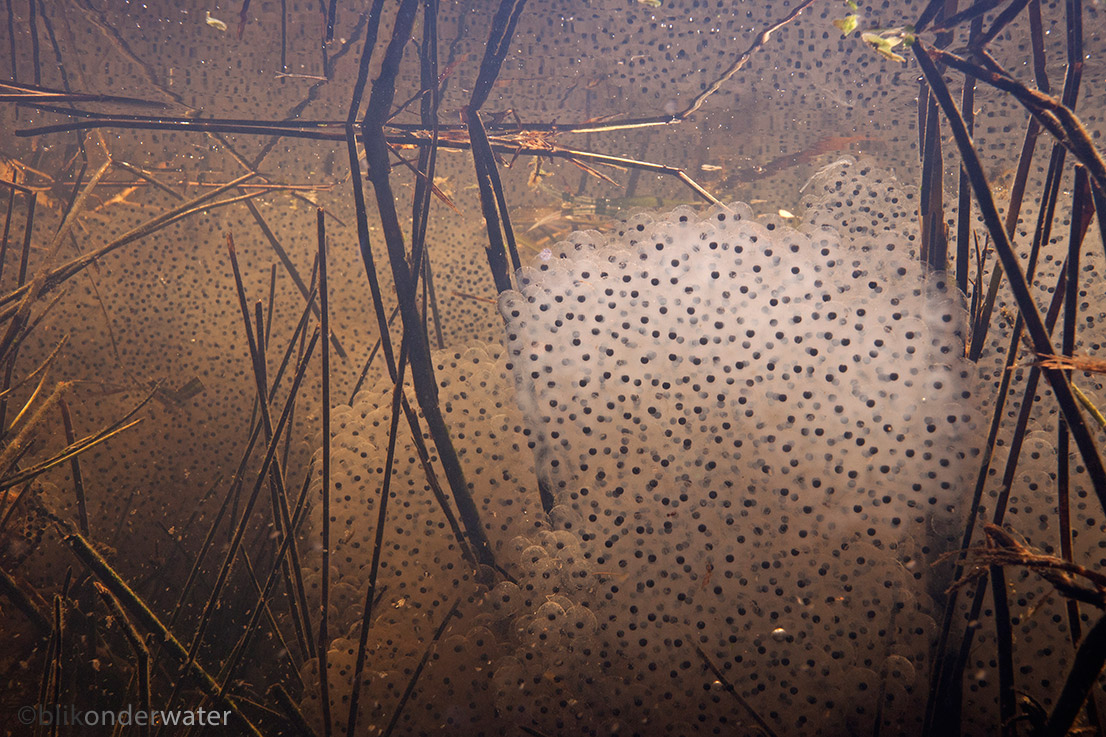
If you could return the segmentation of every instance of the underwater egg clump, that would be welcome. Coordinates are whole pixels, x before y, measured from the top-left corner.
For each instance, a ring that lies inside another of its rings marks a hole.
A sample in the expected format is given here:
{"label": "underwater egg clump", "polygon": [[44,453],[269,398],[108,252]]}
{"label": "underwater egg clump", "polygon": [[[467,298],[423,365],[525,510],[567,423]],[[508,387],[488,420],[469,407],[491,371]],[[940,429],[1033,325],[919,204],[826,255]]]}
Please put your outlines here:
{"label": "underwater egg clump", "polygon": [[[454,719],[481,720],[462,705],[482,703],[544,732],[676,734],[690,712],[705,735],[749,716],[695,679],[704,653],[745,698],[788,728],[810,733],[840,733],[841,724],[821,725],[819,716],[831,710],[855,730],[915,731],[937,615],[933,596],[941,586],[929,564],[950,546],[964,510],[960,500],[975,457],[979,415],[976,374],[957,348],[964,310],[938,277],[925,278],[903,238],[879,222],[851,233],[812,223],[804,230],[757,222],[746,205],[736,204],[699,215],[689,210],[631,218],[617,234],[579,233],[517,275],[521,290],[500,297],[508,348],[484,346],[438,358],[440,398],[505,580],[486,589],[455,563],[457,552],[408,440],[399,446],[391,489],[401,517],[381,574],[388,627],[373,625],[369,657],[380,671],[404,667],[399,610],[434,620],[453,597],[465,598],[455,653],[470,652],[467,637],[484,641],[480,678],[449,682]],[[388,422],[390,391],[363,391],[333,439],[340,474],[338,520],[349,532],[337,550],[338,590],[363,590],[375,522],[383,450],[370,439]],[[840,209],[836,175],[868,187],[870,172],[846,161],[822,175],[807,194],[808,221],[829,222]],[[897,192],[889,179],[851,205],[858,209]],[[341,597],[341,622],[357,619],[361,597]]]}

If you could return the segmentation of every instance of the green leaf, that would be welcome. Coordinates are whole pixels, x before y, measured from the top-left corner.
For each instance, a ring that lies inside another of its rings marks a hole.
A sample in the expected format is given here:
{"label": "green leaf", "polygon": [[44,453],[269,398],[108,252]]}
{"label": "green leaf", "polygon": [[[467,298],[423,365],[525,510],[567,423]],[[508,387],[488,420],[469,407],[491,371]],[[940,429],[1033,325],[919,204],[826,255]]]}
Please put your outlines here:
{"label": "green leaf", "polygon": [[904,57],[892,51],[892,49],[904,40],[901,36],[884,37],[874,33],[866,32],[861,34],[861,39],[872,47],[876,52],[889,59],[894,61],[903,62],[907,61]]}
{"label": "green leaf", "polygon": [[859,17],[853,13],[844,18],[832,21],[833,25],[839,29],[844,36],[848,36],[851,32],[857,28]]}

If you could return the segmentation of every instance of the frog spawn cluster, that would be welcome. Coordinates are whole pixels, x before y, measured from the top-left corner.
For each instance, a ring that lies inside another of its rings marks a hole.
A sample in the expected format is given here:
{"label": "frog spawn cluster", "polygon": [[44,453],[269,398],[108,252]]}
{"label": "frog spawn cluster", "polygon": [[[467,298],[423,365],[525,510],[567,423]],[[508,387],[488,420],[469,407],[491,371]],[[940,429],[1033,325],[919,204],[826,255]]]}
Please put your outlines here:
{"label": "frog spawn cluster", "polygon": [[[618,234],[579,233],[517,276],[520,289],[500,297],[508,349],[482,348],[438,357],[440,400],[498,562],[511,579],[485,586],[464,562],[406,435],[400,437],[380,584],[385,587],[371,631],[362,725],[368,734],[387,721],[433,632],[455,601],[459,612],[433,653],[400,724],[412,733],[448,725],[503,734],[513,722],[552,733],[675,734],[692,726],[704,735],[749,727],[752,717],[704,665],[708,658],[751,706],[784,733],[836,733],[871,729],[878,717],[886,734],[915,730],[935,615],[929,564],[958,528],[977,432],[976,380],[961,355],[962,308],[937,279],[926,280],[886,218],[910,205],[892,185],[869,186],[871,174],[845,161],[811,184],[809,222],[836,220],[838,231],[812,225],[803,233],[778,222],[756,222],[744,206],[631,218]],[[361,394],[335,431],[334,526],[346,531],[335,548],[334,617],[349,631],[331,647],[335,713],[345,713],[383,469],[391,392],[382,387]],[[554,505],[547,515],[540,505],[539,484],[551,492]]]}

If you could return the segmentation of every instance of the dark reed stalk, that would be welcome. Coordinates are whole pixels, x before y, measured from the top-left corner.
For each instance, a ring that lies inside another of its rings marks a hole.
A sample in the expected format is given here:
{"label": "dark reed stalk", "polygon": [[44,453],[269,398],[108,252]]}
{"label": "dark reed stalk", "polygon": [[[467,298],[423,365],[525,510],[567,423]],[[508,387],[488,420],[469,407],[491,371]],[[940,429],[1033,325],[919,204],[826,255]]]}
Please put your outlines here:
{"label": "dark reed stalk", "polygon": [[1046,94],[1051,94],[1051,89],[1047,73],[1044,45],[1044,35],[1040,4],[1042,0],[1031,0],[1028,6],[1028,15],[1030,27],[1030,34],[1035,82],[1038,89]]}
{"label": "dark reed stalk", "polygon": [[[796,19],[802,12],[815,2],[815,0],[803,0],[783,18],[762,29],[755,37],[751,45],[734,60],[721,74],[710,83],[704,86],[702,91],[682,110],[675,113],[607,122],[588,122],[576,124],[556,125],[556,130],[568,133],[591,133],[670,125],[682,122],[699,110],[709,97],[716,93],[746,65],[755,53],[765,46],[773,34]],[[547,124],[536,128],[523,125],[523,129],[553,129],[552,125]],[[945,0],[933,0],[939,4]]]}
{"label": "dark reed stalk", "polygon": [[[55,33],[53,24],[47,11],[46,5],[43,0],[38,0],[39,8],[55,60],[62,81],[62,85],[67,94],[72,94],[68,73],[64,61],[64,57]],[[80,137],[76,136],[77,144],[84,152],[84,144]]]}
{"label": "dark reed stalk", "polygon": [[0,238],[0,280],[2,280],[6,262],[6,256],[9,242],[10,230],[14,208],[15,196],[17,189],[5,181],[2,183],[9,187],[9,194],[4,223],[2,238]]}
{"label": "dark reed stalk", "polygon": [[280,0],[281,18],[280,45],[281,53],[280,69],[281,73],[287,73],[287,0]]}
{"label": "dark reed stalk", "polygon": [[[58,624],[56,612],[52,614],[49,637],[39,684],[38,699],[38,704],[50,704],[49,697],[52,681],[52,677],[55,673],[53,666],[55,656],[58,646]],[[36,720],[34,732],[36,736],[42,733],[40,727],[44,726],[41,720]]]}
{"label": "dark reed stalk", "polygon": [[30,489],[30,485],[26,483],[16,496],[14,500],[8,506],[3,517],[0,520],[0,533],[6,528],[12,517],[15,511],[23,500],[27,496]]}
{"label": "dark reed stalk", "polygon": [[352,174],[351,180],[358,232],[359,248],[369,284],[371,300],[377,321],[378,332],[389,374],[394,378],[396,369],[390,333],[388,327],[391,321],[386,317],[382,291],[380,288],[378,274],[371,246],[359,156],[356,147],[356,130],[352,124],[347,127],[347,149],[350,167]]}
{"label": "dark reed stalk", "polygon": [[115,523],[109,544],[114,546],[118,541],[125,528],[127,519],[133,506],[138,490],[136,486],[128,495],[126,499],[120,508],[120,512]]}
{"label": "dark reed stalk", "polygon": [[[251,619],[243,628],[243,632],[223,664],[216,678],[220,683],[220,692],[225,693],[230,683],[229,669],[231,661],[235,662],[235,667],[254,632],[258,629],[261,615],[265,616],[270,632],[274,635],[280,647],[279,652],[284,654],[295,673],[296,664],[291,657],[287,642],[272,612],[269,602],[269,594],[271,590],[263,592],[250,557],[244,548],[242,552],[244,566],[254,595],[259,603],[251,613]],[[274,563],[269,574],[275,582],[275,572],[283,570],[282,562],[287,560],[282,557]],[[265,544],[272,542],[273,538],[270,536],[265,538]],[[262,548],[262,558],[267,550]]]}
{"label": "dark reed stalk", "polygon": [[1003,31],[1021,12],[1027,4],[1028,0],[1015,0],[1000,13],[992,24],[977,42],[980,47],[987,45]]}
{"label": "dark reed stalk", "polygon": [[59,224],[59,231],[64,225],[65,221],[73,210],[77,197],[80,192],[88,166],[87,160],[81,167],[78,173],[61,214],[61,224]]}
{"label": "dark reed stalk", "polygon": [[444,336],[442,328],[442,318],[440,314],[433,277],[433,271],[428,254],[424,261],[423,272],[423,277],[427,291],[429,308],[433,321],[436,343],[438,350],[444,350],[445,346]]}
{"label": "dark reed stalk", "polygon": [[394,379],[397,374],[389,329],[390,320],[386,318],[382,293],[380,289],[374,257],[371,248],[360,161],[356,146],[357,118],[368,77],[370,63],[376,42],[384,4],[383,0],[374,0],[369,16],[366,38],[360,61],[345,125],[345,137],[350,168],[360,252],[364,264],[381,342],[390,376]]}
{"label": "dark reed stalk", "polygon": [[[1063,166],[1065,150],[1058,142],[1053,146],[1036,228],[1034,232],[1034,249],[1039,248],[1042,242],[1047,242],[1052,225],[1054,212]],[[1016,224],[1033,149],[1040,126],[1036,119],[1030,118],[1016,174],[1006,221],[1006,231],[1012,238]],[[1039,89],[1048,95],[1050,87],[1047,74],[1039,0],[1034,0],[1029,6],[1030,35],[1035,79]],[[1002,276],[1002,270],[996,269],[992,273],[986,299],[983,308],[973,328],[973,338],[969,356],[976,361],[982,350],[984,340],[990,325],[990,317]],[[1077,97],[1080,78],[1075,69],[1069,65],[1064,81],[1063,98],[1073,105]]]}
{"label": "dark reed stalk", "polygon": [[1096,185],[1092,187],[1092,196],[1099,229],[1100,243],[1103,247],[1104,255],[1106,255],[1106,191]]}
{"label": "dark reed stalk", "polygon": [[6,596],[16,608],[24,614],[41,636],[47,636],[51,631],[51,624],[41,612],[38,607],[23,590],[18,583],[5,568],[0,567],[0,595]]}
{"label": "dark reed stalk", "polygon": [[[232,500],[236,503],[243,482],[245,470],[255,444],[260,435],[261,427],[259,422],[255,422],[246,449],[240,459],[239,465],[232,477],[231,483],[220,507],[210,525],[190,570],[182,586],[177,601],[169,617],[168,626],[171,630],[175,625],[198,575],[208,551],[211,549],[215,536],[223,518],[232,506]],[[231,513],[231,520],[237,516],[236,505]],[[301,649],[305,645],[301,642]]]}
{"label": "dark reed stalk", "polygon": [[[290,454],[292,439],[292,435],[290,432],[285,438],[285,443],[281,458],[282,466],[287,467]],[[305,345],[306,335],[306,331],[302,331],[299,336],[298,356],[302,357]],[[294,421],[295,415],[296,405],[293,403],[292,416],[290,420],[290,424]],[[288,348],[291,348],[295,343],[294,339]],[[316,294],[316,290],[313,289],[312,295]],[[314,275],[311,280],[314,284]]]}
{"label": "dark reed stalk", "polygon": [[[108,588],[99,583],[94,583],[95,589],[108,607],[112,611],[117,622],[136,658],[135,672],[136,672],[138,698],[141,709],[149,714],[151,701],[150,680],[150,654],[143,638],[134,626],[120,602],[111,592]],[[151,725],[146,721],[142,726],[140,733],[145,737],[151,737]]]}
{"label": "dark reed stalk", "polygon": [[[421,430],[417,415],[404,394],[401,398],[402,406],[420,462],[426,476],[427,482],[440,506],[464,556],[475,566],[479,563],[466,538],[449,503],[435,471]],[[379,337],[373,347],[368,358],[350,395],[348,402],[351,406],[362,386],[374,358],[380,348],[381,342]],[[397,314],[399,309],[397,304],[389,318],[389,325]]]}
{"label": "dark reed stalk", "polygon": [[186,655],[184,666],[189,668],[194,662],[194,658],[214,609],[221,598],[222,589],[225,584],[232,564],[248,526],[251,513],[274,460],[278,441],[286,426],[292,403],[298,391],[307,367],[308,360],[313,352],[319,335],[317,329],[313,334],[306,352],[297,369],[288,399],[277,423],[252,489],[221,565],[217,578],[206,604]]}
{"label": "dark reed stalk", "polygon": [[5,472],[10,473],[14,471],[22,460],[25,455],[35,448],[36,441],[33,440],[24,446],[7,465],[4,469]]}
{"label": "dark reed stalk", "polygon": [[940,32],[948,31],[969,20],[975,20],[999,5],[1006,0],[980,0],[972,4],[964,10],[952,14],[945,18],[938,18],[938,13],[945,7],[940,0],[935,0],[926,7],[916,26],[918,32],[922,31],[930,20],[938,21],[931,31]]}
{"label": "dark reed stalk", "polygon": [[[937,71],[929,54],[930,47],[919,40],[912,48],[925,77],[936,95],[953,132],[961,155],[962,164],[967,168],[984,220],[994,242],[997,254],[1005,271],[1036,352],[1051,355],[1055,352],[1012,245],[1005,232],[984,174],[981,163],[946,84]],[[1100,504],[1106,510],[1106,471],[1098,454],[1097,446],[1084,421],[1069,385],[1060,369],[1045,369],[1045,374],[1079,449]]]}
{"label": "dark reed stalk", "polygon": [[239,24],[237,30],[237,40],[241,41],[244,35],[245,29],[248,23],[248,11],[251,0],[243,0],[239,14]]}
{"label": "dark reed stalk", "polygon": [[501,221],[502,212],[498,208],[499,196],[495,188],[502,189],[495,164],[495,155],[492,150],[478,111],[470,106],[464,113],[469,127],[469,137],[472,144],[472,157],[474,162],[482,209],[488,236],[488,245],[485,252],[497,292],[501,293],[511,290],[513,286],[510,274],[520,266],[512,268],[508,263],[508,252],[513,262],[518,260],[517,248],[509,248],[505,236],[505,228]]}
{"label": "dark reed stalk", "polygon": [[433,184],[439,140],[438,108],[440,104],[441,86],[438,70],[438,0],[424,0],[423,42],[420,51],[420,80],[422,89],[429,94],[420,93],[420,123],[432,131],[430,147],[420,146],[412,212],[413,229],[412,234],[412,251],[420,253],[422,267],[416,267],[416,280],[420,274],[423,279],[423,305],[424,320],[429,320],[432,312],[438,349],[444,348],[440,317],[433,287],[429,253],[424,251],[425,236],[428,225],[430,203],[429,198],[430,190],[444,197]]}
{"label": "dark reed stalk", "polygon": [[433,189],[434,175],[438,150],[438,107],[440,102],[439,93],[437,54],[438,39],[437,22],[438,5],[437,0],[424,0],[423,21],[423,41],[420,51],[420,83],[423,91],[420,95],[420,120],[423,126],[432,131],[430,147],[420,147],[416,172],[414,195],[412,199],[412,252],[419,255],[414,258],[416,278],[425,271],[418,263],[420,259],[428,260],[424,253],[425,237],[429,219],[430,194]]}
{"label": "dark reed stalk", "polygon": [[334,30],[337,8],[337,0],[330,0],[326,13],[326,19],[325,42],[329,42],[333,40],[334,36]]}
{"label": "dark reed stalk", "polygon": [[62,540],[93,575],[117,600],[130,617],[156,636],[157,640],[182,668],[189,673],[202,690],[217,703],[232,712],[239,726],[256,737],[262,737],[261,731],[242,712],[236,700],[228,695],[219,695],[218,684],[188,652],[180,641],[161,622],[151,609],[126,583],[123,579],[83,536],[73,530],[62,520],[52,517],[59,530]]}
{"label": "dark reed stalk", "polygon": [[[1043,243],[1049,242],[1063,170],[1065,151],[1059,144],[1054,144],[1043,188],[1043,194],[1040,200],[1037,220],[1030,249],[1030,264],[1034,264]],[[977,361],[982,353],[991,322],[991,316],[1004,272],[1000,269],[993,269],[986,294],[983,300],[972,331],[972,338],[969,350],[969,360]],[[1016,177],[1015,187],[1005,224],[1008,236],[1013,237],[1024,189],[1024,183],[1028,176],[1032,153],[1031,147],[1035,145],[1039,126],[1032,119],[1028,126]],[[1020,195],[1015,209],[1014,194]],[[1032,267],[1026,273],[1032,273]]]}
{"label": "dark reed stalk", "polygon": [[0,438],[7,434],[7,415],[8,401],[11,391],[16,362],[18,355],[18,350],[14,350],[8,355],[3,363],[5,364],[3,381],[0,385],[0,415]]}
{"label": "dark reed stalk", "polygon": [[[1074,356],[1079,298],[1079,271],[1080,253],[1093,211],[1091,205],[1091,192],[1085,168],[1076,164],[1071,215],[1071,227],[1066,268],[1067,280],[1064,299],[1064,312],[1062,328],[1062,351],[1065,356]],[[1057,474],[1056,481],[1059,536],[1061,556],[1067,562],[1074,562],[1069,495],[1070,491],[1069,436],[1066,424],[1061,420],[1057,427]],[[1073,646],[1077,646],[1082,636],[1082,623],[1080,617],[1078,600],[1066,597],[1065,604],[1070,636]],[[1101,727],[1096,702],[1092,696],[1086,703],[1090,723]],[[1066,374],[1069,383],[1073,374],[1069,370]]]}
{"label": "dark reed stalk", "polygon": [[356,123],[363,97],[364,90],[367,85],[371,58],[375,49],[384,6],[384,0],[374,0],[369,12],[367,21],[366,36],[358,66],[358,74],[355,81],[345,124],[350,127]]}
{"label": "dark reed stalk", "polygon": [[[919,125],[922,178],[921,176],[919,208],[921,245],[920,256],[928,271],[942,272],[946,271],[948,246],[944,208],[944,174],[940,119],[937,113],[937,104],[933,95],[926,89],[923,81],[919,80],[920,87],[919,104]],[[938,23],[956,10],[957,0],[945,0],[937,16]],[[936,47],[944,47],[953,40],[950,32],[938,32],[935,42]]]}
{"label": "dark reed stalk", "polygon": [[[959,168],[957,189],[958,195],[957,208],[956,255],[955,278],[957,286],[962,294],[968,294],[968,274],[970,265],[971,227],[972,206],[970,185],[965,170]],[[961,109],[965,114],[965,123],[971,136],[974,132],[974,115],[975,81],[965,76],[961,99]],[[969,32],[969,47],[977,39],[982,29],[982,15],[973,19]]]}
{"label": "dark reed stalk", "polygon": [[33,82],[37,85],[41,84],[40,45],[38,36],[37,17],[37,4],[36,0],[28,0],[28,13],[32,51]]}
{"label": "dark reed stalk", "polygon": [[[1061,344],[1061,351],[1064,356],[1074,356],[1079,298],[1079,268],[1081,247],[1089,223],[1084,220],[1092,215],[1089,207],[1091,198],[1089,185],[1085,169],[1077,164],[1075,168],[1075,177],[1071,215],[1071,227],[1066,265],[1066,279]],[[1057,427],[1057,498],[1059,537],[1061,557],[1069,562],[1073,561],[1069,490],[1070,471],[1069,460],[1069,435],[1065,424],[1062,420]],[[1070,633],[1073,645],[1077,644],[1081,636],[1081,626],[1078,603],[1069,598],[1066,603]],[[1066,371],[1066,379],[1071,382],[1072,372]]]}
{"label": "dark reed stalk", "polygon": [[1013,637],[1004,571],[1001,566],[995,565],[990,567],[998,657],[999,703],[999,721],[1002,737],[1016,737],[1016,696],[1014,674],[1013,647]]}
{"label": "dark reed stalk", "polygon": [[23,238],[17,284],[22,287],[26,282],[29,265],[29,255],[37,202],[37,192],[32,192],[27,201],[27,213],[25,221],[24,238]]}
{"label": "dark reed stalk", "polygon": [[13,82],[18,82],[19,76],[18,72],[19,66],[17,62],[17,49],[14,22],[15,15],[13,5],[13,0],[6,0],[8,21],[7,26],[9,42],[10,68]]}
{"label": "dark reed stalk", "polygon": [[267,317],[264,333],[264,341],[267,346],[270,342],[274,311],[275,311],[275,294],[277,279],[277,271],[276,264],[272,263],[270,271],[269,292],[268,300]]}
{"label": "dark reed stalk", "polygon": [[278,706],[283,712],[289,724],[300,737],[317,737],[297,705],[292,699],[282,685],[277,684],[271,687],[270,692],[276,700]]}
{"label": "dark reed stalk", "polygon": [[22,106],[78,117],[79,121],[15,130],[16,137],[35,137],[40,135],[107,128],[135,130],[190,132],[259,135],[287,137],[311,140],[338,140],[340,136],[321,132],[326,128],[341,125],[334,121],[300,121],[292,122],[225,119],[198,120],[165,116],[111,116],[80,110],[71,110],[50,105],[24,102]]}
{"label": "dark reed stalk", "polygon": [[[78,512],[78,521],[79,529],[83,535],[89,536],[89,523],[86,498],[79,457],[75,454],[70,461]],[[73,446],[76,442],[71,415],[68,404],[63,397],[59,399],[59,409],[62,417],[67,446]]]}
{"label": "dark reed stalk", "polygon": [[388,149],[382,125],[394,98],[395,80],[417,8],[417,0],[404,0],[400,7],[379,76],[374,84],[362,129],[370,179],[373,184],[404,326],[405,342],[409,343],[412,378],[416,394],[430,433],[434,441],[464,527],[481,563],[494,565],[494,559],[437,400],[437,386],[429,353],[428,341],[417,306],[416,282],[408,265],[402,230],[398,220],[389,176]]}
{"label": "dark reed stalk", "polygon": [[[526,0],[501,0],[493,21],[485,52],[471,98],[463,113],[469,137],[489,243],[486,254],[497,291],[501,293],[512,288],[510,274],[521,267],[493,151],[479,113],[498,77]],[[511,266],[506,262],[509,255]]]}
{"label": "dark reed stalk", "polygon": [[316,213],[321,325],[324,341],[321,351],[322,457],[321,475],[322,489],[321,510],[322,516],[321,539],[321,611],[318,630],[317,651],[319,662],[320,684],[320,699],[322,711],[324,737],[328,737],[332,732],[332,719],[329,694],[328,650],[329,646],[330,579],[330,565],[331,543],[330,537],[331,409],[330,385],[329,324],[329,298],[325,223],[323,210],[319,208]]}
{"label": "dark reed stalk", "polygon": [[[311,277],[311,284],[313,285],[312,298],[309,302],[309,307],[314,301],[315,295],[317,295],[317,279],[318,256],[316,253],[313,262]],[[285,446],[283,451],[282,462],[286,465],[290,453],[291,439],[291,432],[285,437]],[[298,353],[299,358],[302,358],[305,348],[306,330],[300,334]],[[296,404],[293,403],[292,414],[293,419],[295,415]],[[289,346],[289,351],[296,341],[293,340]],[[313,640],[310,640],[312,644],[312,650],[314,647]]]}
{"label": "dark reed stalk", "polygon": [[426,648],[419,662],[413,671],[398,702],[386,728],[382,733],[382,737],[391,737],[413,693],[419,678],[426,667],[435,644],[439,642],[452,618],[456,615],[462,599],[458,598],[443,619]]}
{"label": "dark reed stalk", "polygon": [[694,648],[702,661],[722,686],[752,718],[760,730],[768,737],[777,737],[776,733],[764,719],[755,709],[737,690],[720,669],[703,649],[689,636],[688,640],[693,643]]}
{"label": "dark reed stalk", "polygon": [[440,481],[435,471],[419,424],[417,415],[404,394],[401,399],[402,408],[409,426],[414,445],[429,486],[445,516],[463,555],[474,567],[480,565],[479,561],[450,506]]}
{"label": "dark reed stalk", "polygon": [[[52,659],[47,666],[51,671],[49,678],[49,688],[50,694],[48,698],[39,703],[61,704],[61,692],[62,684],[65,635],[65,619],[63,615],[62,596],[56,593],[53,598],[54,629],[55,645]],[[60,727],[59,720],[54,720],[50,726],[49,734],[56,736]],[[67,579],[71,572],[67,573]]]}
{"label": "dark reed stalk", "polygon": [[257,354],[255,358],[258,374],[257,380],[262,389],[259,396],[259,401],[264,402],[268,396],[268,387],[266,359],[266,338],[265,317],[262,302],[259,298],[254,304],[254,329],[256,337],[256,346]]}
{"label": "dark reed stalk", "polygon": [[309,294],[303,310],[275,373],[268,397],[269,402],[272,402],[283,377],[285,371],[291,360],[298,339],[305,337],[305,329],[313,307],[317,293],[317,289],[313,287]]}
{"label": "dark reed stalk", "polygon": [[1069,672],[1063,688],[1049,717],[1044,733],[1048,737],[1063,737],[1069,733],[1081,708],[1088,697],[1106,661],[1106,616],[1102,616],[1090,629],[1077,650],[1074,662]]}
{"label": "dark reed stalk", "polygon": [[[321,53],[321,64],[322,74],[329,80],[331,76],[330,66],[328,59],[328,50],[327,45],[328,41],[325,30],[326,19],[325,14],[322,16],[323,26],[323,31],[320,35],[320,40],[319,49]],[[320,0],[320,6],[321,8],[324,0]]]}

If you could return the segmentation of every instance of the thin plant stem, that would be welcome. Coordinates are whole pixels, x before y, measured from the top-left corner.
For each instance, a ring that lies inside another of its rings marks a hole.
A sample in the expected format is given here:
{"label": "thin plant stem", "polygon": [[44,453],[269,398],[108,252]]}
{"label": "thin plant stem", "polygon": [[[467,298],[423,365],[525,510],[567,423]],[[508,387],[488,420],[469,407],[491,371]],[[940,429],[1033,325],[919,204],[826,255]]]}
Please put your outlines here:
{"label": "thin plant stem", "polygon": [[1016,694],[1015,689],[1013,651],[1013,637],[1004,571],[1001,566],[996,565],[990,567],[998,657],[999,703],[999,721],[1002,737],[1015,737]]}
{"label": "thin plant stem", "polygon": [[323,210],[319,208],[316,212],[319,280],[319,296],[321,315],[321,327],[324,339],[321,351],[322,458],[321,477],[321,511],[322,515],[321,538],[321,612],[318,629],[317,652],[319,661],[320,691],[324,737],[328,737],[332,732],[332,720],[329,689],[328,651],[329,647],[330,579],[331,541],[330,537],[331,431],[330,360],[329,348],[330,326],[328,278],[325,222]]}
{"label": "thin plant stem", "polygon": [[1068,734],[1078,714],[1089,695],[1106,661],[1106,616],[1102,616],[1090,629],[1076,652],[1075,660],[1069,672],[1063,688],[1049,717],[1044,734],[1048,737],[1063,737]]}
{"label": "thin plant stem", "polygon": [[424,651],[423,655],[409,678],[402,695],[394,710],[387,726],[383,732],[381,737],[389,737],[393,734],[407,704],[410,700],[418,681],[428,662],[434,647],[444,634],[452,618],[457,614],[461,602],[458,598],[447,612]]}
{"label": "thin plant stem", "polygon": [[[142,710],[149,714],[151,701],[150,678],[150,654],[143,639],[131,621],[122,605],[106,586],[94,582],[95,589],[114,614],[119,626],[132,650],[136,659],[135,667],[139,705]],[[145,737],[151,737],[151,725],[147,719],[142,721],[140,733]]]}
{"label": "thin plant stem", "polygon": [[[71,458],[70,463],[78,512],[79,529],[83,535],[89,536],[89,522],[86,497],[79,456],[75,455]],[[76,441],[71,415],[68,404],[63,397],[59,399],[59,409],[62,416],[67,445],[72,447]]]}

